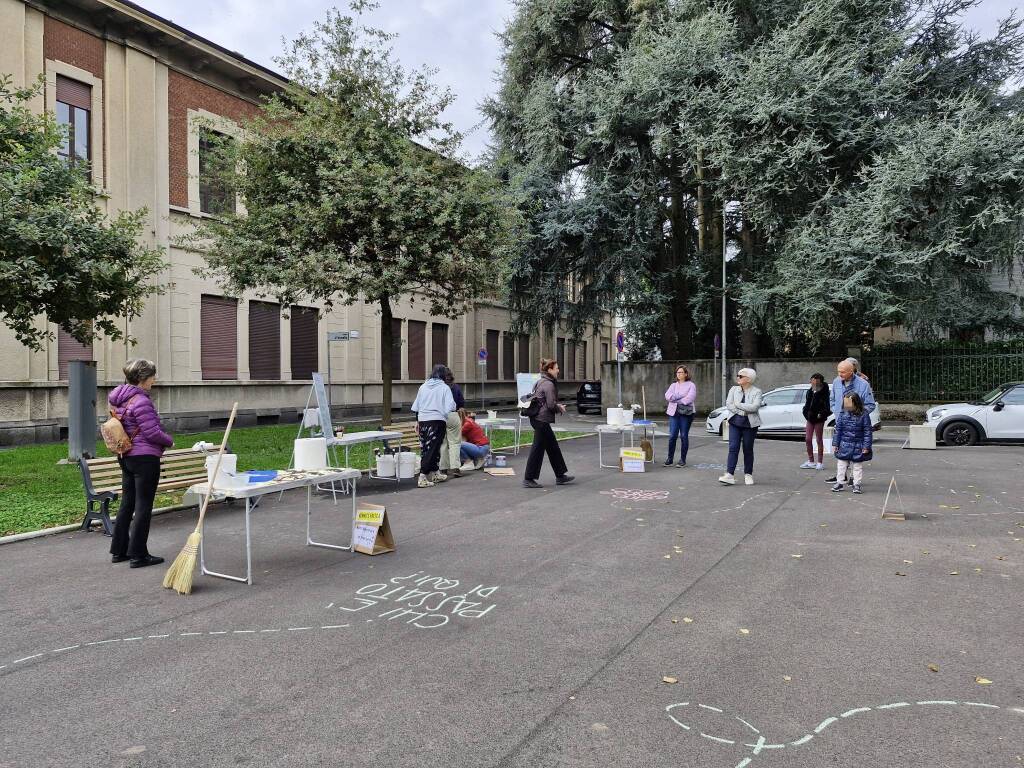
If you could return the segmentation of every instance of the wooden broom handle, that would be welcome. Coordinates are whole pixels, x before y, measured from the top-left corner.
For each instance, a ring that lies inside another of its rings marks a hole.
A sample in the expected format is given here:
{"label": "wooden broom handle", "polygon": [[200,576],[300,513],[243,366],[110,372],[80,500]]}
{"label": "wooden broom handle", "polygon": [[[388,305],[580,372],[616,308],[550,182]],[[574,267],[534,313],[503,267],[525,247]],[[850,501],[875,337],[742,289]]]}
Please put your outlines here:
{"label": "wooden broom handle", "polygon": [[208,491],[204,498],[199,517],[196,529],[197,531],[201,529],[207,508],[214,491],[214,485],[217,479],[222,459],[227,443],[228,438],[236,415],[238,403],[234,402],[223,438],[219,448],[213,474],[212,480],[208,482]]}

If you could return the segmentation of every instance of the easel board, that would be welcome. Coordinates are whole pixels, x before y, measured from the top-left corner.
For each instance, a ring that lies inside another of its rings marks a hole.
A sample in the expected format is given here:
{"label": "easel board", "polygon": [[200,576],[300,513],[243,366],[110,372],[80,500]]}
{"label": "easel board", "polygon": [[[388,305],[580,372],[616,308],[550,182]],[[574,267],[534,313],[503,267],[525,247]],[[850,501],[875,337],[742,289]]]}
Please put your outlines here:
{"label": "easel board", "polygon": [[320,427],[325,437],[330,438],[334,436],[330,406],[327,396],[324,381],[323,374],[315,371],[312,375],[313,387],[318,409],[320,413]]}
{"label": "easel board", "polygon": [[394,551],[396,549],[385,506],[366,503],[360,503],[357,507],[355,523],[353,529],[353,551],[372,556]]}
{"label": "easel board", "polygon": [[540,373],[516,373],[517,398],[518,402],[522,402],[532,394],[536,384],[540,379]]}

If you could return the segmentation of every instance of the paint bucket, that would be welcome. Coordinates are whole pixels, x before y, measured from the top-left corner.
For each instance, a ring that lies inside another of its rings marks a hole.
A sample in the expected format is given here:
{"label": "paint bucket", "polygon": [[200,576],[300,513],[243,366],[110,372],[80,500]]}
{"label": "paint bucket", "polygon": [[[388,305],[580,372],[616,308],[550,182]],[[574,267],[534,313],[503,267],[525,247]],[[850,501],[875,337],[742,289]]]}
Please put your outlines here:
{"label": "paint bucket", "polygon": [[634,416],[633,409],[625,408],[621,410],[620,424],[624,426],[628,426],[633,424]]}
{"label": "paint bucket", "polygon": [[327,467],[327,450],[325,437],[313,438],[296,439],[294,444],[295,470],[310,470],[323,469]]}
{"label": "paint bucket", "polygon": [[216,481],[214,481],[214,469],[218,459],[217,455],[207,456],[206,461],[208,484],[212,484],[214,488],[219,488],[224,489],[234,487],[234,479],[237,469],[237,455],[225,453],[220,459],[220,466],[217,475]]}
{"label": "paint bucket", "polygon": [[420,456],[410,451],[406,451],[398,454],[398,477],[401,479],[409,479],[415,477],[419,470]]}
{"label": "paint bucket", "polygon": [[376,457],[376,472],[379,477],[395,477],[396,473],[396,460],[394,455],[380,455]]}
{"label": "paint bucket", "polygon": [[607,424],[613,426],[619,426],[622,422],[623,409],[620,407],[607,408]]}
{"label": "paint bucket", "polygon": [[507,456],[499,454],[495,456],[495,467],[500,468],[505,468],[507,465]]}

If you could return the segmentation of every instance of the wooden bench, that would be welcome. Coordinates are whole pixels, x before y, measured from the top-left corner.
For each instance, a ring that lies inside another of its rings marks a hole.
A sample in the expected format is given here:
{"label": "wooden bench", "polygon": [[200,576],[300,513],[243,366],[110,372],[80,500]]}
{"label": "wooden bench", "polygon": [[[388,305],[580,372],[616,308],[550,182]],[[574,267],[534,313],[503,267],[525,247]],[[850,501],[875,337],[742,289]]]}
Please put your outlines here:
{"label": "wooden bench", "polygon": [[[101,522],[106,535],[112,535],[113,529],[109,511],[110,503],[118,499],[122,490],[122,472],[116,456],[93,459],[81,459],[79,463],[86,495],[87,508],[81,529],[87,532],[94,521]],[[167,450],[161,458],[160,467],[160,477],[157,487],[157,493],[184,489],[207,480],[206,454],[186,449]]]}
{"label": "wooden bench", "polygon": [[[381,431],[401,432],[401,437],[397,440],[399,448],[410,448],[415,451],[419,446],[419,438],[416,429],[417,422],[413,421],[379,427]],[[389,447],[394,447],[389,444],[394,441],[385,441]]]}

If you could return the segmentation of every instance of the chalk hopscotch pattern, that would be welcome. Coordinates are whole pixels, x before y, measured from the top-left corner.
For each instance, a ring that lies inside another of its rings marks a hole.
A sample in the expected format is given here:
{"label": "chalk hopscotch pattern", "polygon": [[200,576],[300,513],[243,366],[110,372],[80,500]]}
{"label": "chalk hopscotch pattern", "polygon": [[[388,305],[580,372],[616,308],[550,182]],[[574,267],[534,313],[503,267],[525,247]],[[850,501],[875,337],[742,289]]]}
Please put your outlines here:
{"label": "chalk hopscotch pattern", "polygon": [[666,490],[650,490],[614,488],[606,491],[599,491],[603,495],[611,495],[615,501],[628,501],[632,502],[653,501],[660,501],[667,500],[670,495],[670,491]]}
{"label": "chalk hopscotch pattern", "polygon": [[[1000,710],[1004,708],[989,703],[949,700],[925,700],[909,702],[900,701],[881,705],[852,708],[838,715],[825,718],[810,732],[793,741],[774,743],[769,742],[759,729],[743,718],[727,714],[723,709],[702,703],[681,702],[669,705],[665,709],[670,720],[685,731],[698,734],[702,739],[729,746],[741,746],[750,750],[750,755],[741,759],[734,768],[746,768],[757,757],[766,751],[773,751],[803,746],[820,737],[830,727],[856,716],[872,712],[885,712],[913,707],[945,707],[968,708],[983,711]],[[679,718],[697,710],[710,712],[741,724],[751,735],[745,740],[707,733],[692,723],[692,718],[688,724]],[[1013,709],[1018,713],[1024,714],[1024,709]]]}

